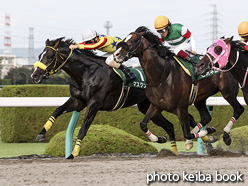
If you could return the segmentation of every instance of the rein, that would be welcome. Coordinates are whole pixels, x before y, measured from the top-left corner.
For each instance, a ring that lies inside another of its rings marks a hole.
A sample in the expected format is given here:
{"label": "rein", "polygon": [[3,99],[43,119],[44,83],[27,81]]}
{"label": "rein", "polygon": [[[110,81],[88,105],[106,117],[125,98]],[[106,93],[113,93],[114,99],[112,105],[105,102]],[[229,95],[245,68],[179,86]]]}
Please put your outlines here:
{"label": "rein", "polygon": [[[131,58],[135,55],[136,55],[143,52],[148,49],[154,47],[156,44],[151,45],[143,49],[138,51],[138,50],[141,46],[141,45],[143,42],[143,36],[136,32],[132,32],[137,34],[141,37],[140,38],[134,46],[130,49],[128,51],[126,55],[126,59],[123,61],[126,61]],[[134,50],[132,49],[137,48]],[[132,50],[134,51],[131,51]]]}
{"label": "rein", "polygon": [[[154,85],[150,85],[146,83],[147,86],[152,87],[158,86],[162,81],[166,70],[166,67],[164,67],[163,73],[161,78],[159,82]],[[165,59],[167,59],[166,57]]]}
{"label": "rein", "polygon": [[[225,48],[219,56],[219,57],[213,60],[212,59],[210,56],[210,55],[208,52],[206,55],[209,59],[210,60],[212,65],[212,69],[223,72],[227,72],[234,68],[238,61],[239,57],[239,52],[237,49],[237,53],[235,62],[229,69],[225,70],[223,70],[220,68],[215,67],[214,64],[220,60],[220,59],[224,54],[226,51],[228,47],[228,44],[226,44]],[[239,87],[242,88],[245,86],[248,73],[248,67],[247,67],[243,80],[242,87],[239,83]],[[226,63],[228,63],[228,58],[227,61]]]}
{"label": "rein", "polygon": [[[58,60],[56,56],[56,54],[63,60],[64,58],[60,55],[58,54],[57,49],[54,48],[50,46],[46,46],[46,48],[49,48],[55,51],[56,52],[54,57],[52,61],[47,66],[39,61],[34,64],[35,69],[37,67],[41,68],[41,69],[46,71],[46,72],[45,76],[47,77],[52,74],[54,74],[63,67],[68,60],[71,56],[73,51],[73,49],[71,49],[70,53],[64,62],[55,69],[55,68],[57,64],[57,60]],[[53,64],[51,63],[54,63],[53,67],[51,71],[48,71],[47,68],[51,65]]]}
{"label": "rein", "polygon": [[[145,48],[138,51],[138,50],[141,46],[141,45],[143,42],[143,36],[136,32],[133,32],[130,34],[134,33],[140,36],[140,38],[131,49],[129,49],[126,55],[126,57],[124,61],[126,61],[131,58],[132,58],[132,56],[136,55],[143,52],[148,49],[152,48],[153,47],[157,45],[155,44],[151,45]],[[154,87],[160,84],[162,81],[163,80],[166,69],[166,66],[163,71],[162,77],[161,78],[159,82],[154,85],[150,85],[146,83],[146,85],[150,87]],[[137,48],[134,50],[133,50],[136,46]],[[132,50],[134,51],[131,51]]]}

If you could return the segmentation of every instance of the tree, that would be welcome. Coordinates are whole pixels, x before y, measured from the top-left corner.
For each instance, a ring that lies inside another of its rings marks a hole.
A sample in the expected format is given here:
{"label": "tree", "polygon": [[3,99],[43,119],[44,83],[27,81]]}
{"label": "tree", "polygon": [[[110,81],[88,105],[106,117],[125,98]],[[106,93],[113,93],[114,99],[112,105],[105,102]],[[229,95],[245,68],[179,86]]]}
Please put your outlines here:
{"label": "tree", "polygon": [[[12,68],[4,78],[5,79],[11,79],[11,83],[12,85],[21,84],[33,84],[31,77],[32,72],[33,74],[33,68],[32,70],[25,68]],[[57,74],[51,75],[50,74],[49,79],[44,80],[43,79],[42,84],[61,84],[66,85],[64,84],[69,84],[70,80],[70,76],[67,74],[62,70],[61,70],[56,73]]]}

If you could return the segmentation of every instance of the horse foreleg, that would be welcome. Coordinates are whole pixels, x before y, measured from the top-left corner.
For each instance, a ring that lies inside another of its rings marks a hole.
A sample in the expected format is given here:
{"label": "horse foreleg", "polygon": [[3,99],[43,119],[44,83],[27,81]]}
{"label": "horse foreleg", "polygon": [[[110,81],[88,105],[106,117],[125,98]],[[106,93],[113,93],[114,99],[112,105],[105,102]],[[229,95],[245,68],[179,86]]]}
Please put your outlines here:
{"label": "horse foreleg", "polygon": [[70,97],[64,104],[56,109],[45,124],[42,129],[38,136],[37,135],[36,141],[40,141],[45,140],[45,135],[47,131],[51,128],[57,117],[59,117],[61,114],[69,112],[76,110],[80,111],[81,110],[85,107],[81,101],[73,97]]}
{"label": "horse foreleg", "polygon": [[244,111],[244,107],[239,103],[235,95],[224,96],[223,94],[224,97],[233,108],[234,109],[234,113],[233,116],[225,127],[224,129],[223,140],[225,143],[225,144],[229,146],[231,144],[232,140],[229,134],[230,134],[231,129],[233,125],[234,125],[236,121]]}
{"label": "horse foreleg", "polygon": [[[191,130],[191,134],[196,133],[202,128],[202,125],[199,123],[198,125],[195,121],[193,116],[189,114],[189,118],[190,126],[191,128],[192,126],[193,130]],[[202,138],[203,142],[206,143],[211,141],[213,142],[218,140],[217,138],[212,136],[208,137],[209,136],[205,136],[203,137]],[[186,139],[186,145],[185,143],[186,149],[187,151],[193,148],[194,145],[192,140]],[[213,127],[209,129],[211,129],[211,131],[208,131],[209,134],[215,132],[215,130]]]}
{"label": "horse foreleg", "polygon": [[[151,119],[156,125],[161,127],[167,132],[169,136],[171,141],[175,141],[174,125],[166,119],[166,117],[165,119],[161,113],[159,115],[152,118]],[[146,134],[152,142],[162,143],[166,143],[167,141],[167,139],[163,136],[156,136],[149,131],[148,133],[146,130]],[[143,114],[147,114],[146,113],[151,103],[149,103],[151,102],[147,99],[143,101],[139,103],[138,102],[138,107],[139,111],[143,113]]]}
{"label": "horse foreleg", "polygon": [[87,132],[95,117],[99,109],[95,106],[100,104],[88,104],[87,106],[87,110],[85,114],[84,120],[78,134],[76,143],[72,152],[72,154],[66,159],[72,159],[78,156],[80,152],[80,149],[83,138],[85,137]]}
{"label": "horse foreleg", "polygon": [[170,136],[172,152],[176,155],[178,155],[178,152],[176,143],[175,138],[174,127],[172,123],[170,122],[165,118],[161,115],[162,110],[158,108],[154,105],[151,103],[147,111],[143,120],[141,121],[140,126],[141,128],[145,133],[151,141],[155,141],[158,142],[159,140],[159,138],[151,133],[147,127],[147,123],[148,123],[150,119],[159,126],[160,126],[165,129]]}
{"label": "horse foreleg", "polygon": [[199,138],[203,137],[207,135],[207,130],[202,130],[196,133],[191,133],[190,129],[189,120],[187,109],[179,108],[177,108],[176,113],[178,117],[181,124],[181,125],[184,135],[185,138],[190,140],[191,139]]}

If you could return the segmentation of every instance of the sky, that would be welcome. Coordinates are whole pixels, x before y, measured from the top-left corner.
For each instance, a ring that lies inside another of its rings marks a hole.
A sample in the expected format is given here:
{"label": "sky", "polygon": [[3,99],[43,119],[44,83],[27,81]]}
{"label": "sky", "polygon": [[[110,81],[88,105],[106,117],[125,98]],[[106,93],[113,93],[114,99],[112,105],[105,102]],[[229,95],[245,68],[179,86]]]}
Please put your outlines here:
{"label": "sky", "polygon": [[214,5],[216,5],[217,11],[218,37],[224,36],[227,37],[234,36],[234,39],[239,39],[237,29],[239,24],[243,21],[248,21],[248,15],[247,10],[248,0],[210,0],[206,1],[198,0],[179,0],[175,1],[171,0],[108,0],[103,1],[97,0],[88,1],[84,0],[21,0],[1,0],[0,7],[0,49],[4,47],[5,24],[5,16],[10,14],[11,24],[10,28],[11,32],[11,40],[12,48],[29,48],[29,27],[34,28],[34,48],[41,48],[45,46],[45,41],[48,39],[52,40],[61,37],[71,38],[78,42],[82,41],[82,31],[88,28],[96,30],[99,34],[106,34],[107,30],[104,26],[108,20],[113,25],[109,30],[109,35],[117,36],[123,38],[140,26],[146,26],[154,31],[154,21],[157,16],[162,15],[167,16],[172,23],[180,23],[187,27],[192,33],[196,41],[197,52],[203,54],[208,46],[212,44],[213,18]]}

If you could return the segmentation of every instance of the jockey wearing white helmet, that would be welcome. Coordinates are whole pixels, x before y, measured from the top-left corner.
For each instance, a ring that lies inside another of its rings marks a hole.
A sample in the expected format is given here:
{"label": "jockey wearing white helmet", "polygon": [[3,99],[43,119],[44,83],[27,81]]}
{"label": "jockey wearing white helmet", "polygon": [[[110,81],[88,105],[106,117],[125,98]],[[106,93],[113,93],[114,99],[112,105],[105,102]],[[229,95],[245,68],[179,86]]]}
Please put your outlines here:
{"label": "jockey wearing white helmet", "polygon": [[106,62],[106,64],[112,67],[117,68],[123,71],[126,77],[126,81],[128,82],[136,78],[136,76],[135,74],[131,72],[131,70],[124,65],[116,62],[114,60],[113,53],[115,52],[117,44],[122,41],[122,39],[118,37],[114,36],[101,35],[99,34],[94,30],[90,29],[85,29],[87,30],[84,30],[82,38],[84,42],[73,45],[70,45],[69,48],[72,49],[76,49],[76,48],[88,50],[92,50],[96,49],[105,52],[107,52],[107,56],[108,56],[105,62]]}

